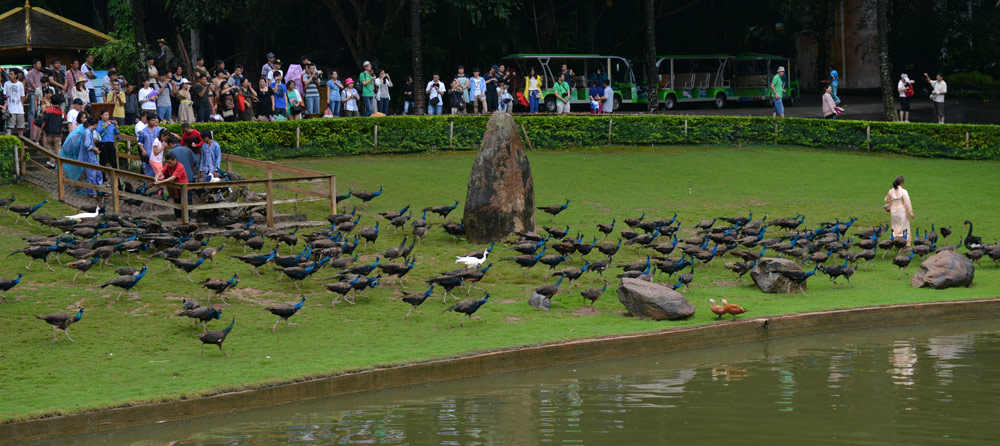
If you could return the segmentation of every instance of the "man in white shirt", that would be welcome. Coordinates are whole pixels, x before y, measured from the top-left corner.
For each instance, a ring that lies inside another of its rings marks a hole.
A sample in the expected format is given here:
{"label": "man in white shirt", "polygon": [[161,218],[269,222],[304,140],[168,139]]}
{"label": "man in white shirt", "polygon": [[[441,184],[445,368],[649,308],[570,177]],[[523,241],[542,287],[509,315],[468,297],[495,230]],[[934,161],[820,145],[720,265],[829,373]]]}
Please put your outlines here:
{"label": "man in white shirt", "polygon": [[604,91],[603,96],[604,100],[603,105],[603,114],[612,113],[614,110],[614,94],[613,90],[610,86],[610,80],[604,80]]}
{"label": "man in white shirt", "polygon": [[12,116],[8,121],[8,131],[12,130],[18,136],[22,136],[25,125],[25,112],[23,103],[25,96],[25,88],[23,83],[24,75],[20,70],[15,70],[10,77],[11,79],[4,84],[3,90],[6,97],[7,112]]}
{"label": "man in white shirt", "polygon": [[441,83],[439,74],[435,72],[433,75],[432,79],[427,85],[425,91],[427,94],[428,108],[427,115],[442,115],[444,94],[446,91],[443,81]]}
{"label": "man in white shirt", "polygon": [[947,94],[947,85],[940,73],[937,74],[935,80],[930,79],[927,73],[923,73],[925,79],[932,87],[932,92],[930,96],[934,106],[934,110],[939,124],[944,124],[945,120],[944,110],[943,108],[946,92]]}
{"label": "man in white shirt", "polygon": [[137,135],[148,126],[148,113],[144,112],[141,112],[137,121],[134,126],[134,134]]}
{"label": "man in white shirt", "polygon": [[96,73],[94,73],[93,66],[94,56],[91,54],[87,54],[85,58],[85,63],[81,65],[81,71],[87,78],[85,86],[89,93],[90,103],[98,103],[95,86],[93,80],[97,78]]}

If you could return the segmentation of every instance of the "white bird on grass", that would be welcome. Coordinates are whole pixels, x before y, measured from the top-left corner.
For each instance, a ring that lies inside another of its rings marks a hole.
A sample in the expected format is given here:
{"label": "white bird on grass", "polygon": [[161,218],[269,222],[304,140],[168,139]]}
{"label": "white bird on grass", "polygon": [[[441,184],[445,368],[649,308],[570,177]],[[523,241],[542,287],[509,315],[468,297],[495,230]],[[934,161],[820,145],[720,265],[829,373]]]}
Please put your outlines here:
{"label": "white bird on grass", "polygon": [[99,205],[93,213],[84,212],[74,215],[65,216],[66,219],[71,219],[79,221],[84,219],[93,218],[97,217],[100,213],[101,209]]}
{"label": "white bird on grass", "polygon": [[456,263],[464,264],[468,268],[477,268],[483,264],[486,260],[489,254],[489,250],[484,250],[481,258],[476,257],[472,256],[456,256]]}

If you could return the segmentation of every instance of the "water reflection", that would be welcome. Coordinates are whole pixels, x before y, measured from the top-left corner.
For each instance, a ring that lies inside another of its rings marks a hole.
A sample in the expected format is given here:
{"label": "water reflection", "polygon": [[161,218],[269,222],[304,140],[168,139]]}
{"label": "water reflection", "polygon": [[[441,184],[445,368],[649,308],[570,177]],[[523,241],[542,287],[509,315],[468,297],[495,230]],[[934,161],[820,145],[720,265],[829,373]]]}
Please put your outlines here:
{"label": "water reflection", "polygon": [[406,445],[659,444],[761,443],[779,438],[788,444],[992,444],[1000,432],[994,421],[1000,414],[1000,322],[991,321],[795,338],[715,349],[551,368],[323,399],[121,431],[79,436],[41,444],[300,445]]}

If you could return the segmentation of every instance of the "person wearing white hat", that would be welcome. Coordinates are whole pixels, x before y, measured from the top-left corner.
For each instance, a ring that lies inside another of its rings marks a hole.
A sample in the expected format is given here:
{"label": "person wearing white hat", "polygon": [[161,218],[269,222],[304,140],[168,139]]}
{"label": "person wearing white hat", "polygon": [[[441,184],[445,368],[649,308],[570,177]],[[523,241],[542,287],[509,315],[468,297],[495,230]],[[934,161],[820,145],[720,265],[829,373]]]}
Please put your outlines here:
{"label": "person wearing white hat", "polygon": [[916,82],[908,77],[904,72],[900,77],[897,87],[900,105],[899,118],[901,122],[909,122],[910,108],[910,97],[914,96],[914,91],[912,85]]}
{"label": "person wearing white hat", "polygon": [[770,87],[774,105],[773,116],[776,117],[785,117],[783,104],[782,100],[784,88],[784,84],[783,77],[785,73],[785,67],[779,67],[776,74],[773,78]]}
{"label": "person wearing white hat", "polygon": [[186,78],[182,78],[179,91],[177,93],[177,97],[179,101],[178,117],[178,121],[182,123],[192,123],[196,121],[196,117],[194,111],[193,102],[190,89],[192,85],[190,80]]}

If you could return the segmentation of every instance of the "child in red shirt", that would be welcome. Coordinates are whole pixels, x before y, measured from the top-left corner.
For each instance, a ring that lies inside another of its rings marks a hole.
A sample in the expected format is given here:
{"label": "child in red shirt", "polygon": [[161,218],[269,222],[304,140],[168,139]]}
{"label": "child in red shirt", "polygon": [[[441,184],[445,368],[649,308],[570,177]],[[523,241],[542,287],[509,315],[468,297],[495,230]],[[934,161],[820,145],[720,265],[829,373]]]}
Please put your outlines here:
{"label": "child in red shirt", "polygon": [[54,153],[58,153],[61,149],[61,142],[63,113],[60,107],[64,98],[60,95],[54,95],[51,99],[51,106],[45,109],[41,126],[44,133],[43,142],[44,146]]}
{"label": "child in red shirt", "polygon": [[[164,166],[162,172],[158,177],[154,184],[160,184],[169,182],[173,182],[179,184],[185,184],[189,183],[187,173],[183,165],[178,162],[175,154],[168,152],[164,156]],[[179,188],[168,188],[169,193],[175,204],[180,204],[182,199]],[[175,209],[174,214],[177,219],[178,223],[183,223],[181,209]],[[190,191],[188,191],[188,203],[191,203]]]}

